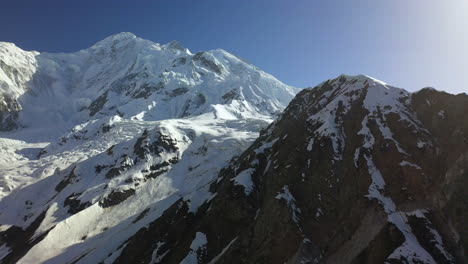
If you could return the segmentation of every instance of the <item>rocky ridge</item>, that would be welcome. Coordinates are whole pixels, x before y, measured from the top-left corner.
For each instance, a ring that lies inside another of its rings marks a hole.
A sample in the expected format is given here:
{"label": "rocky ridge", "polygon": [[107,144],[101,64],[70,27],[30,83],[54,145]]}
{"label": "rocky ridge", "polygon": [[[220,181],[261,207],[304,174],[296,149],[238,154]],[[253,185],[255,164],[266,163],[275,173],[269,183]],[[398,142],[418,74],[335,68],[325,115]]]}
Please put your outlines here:
{"label": "rocky ridge", "polygon": [[[157,259],[164,263],[183,263],[189,258],[196,258],[196,263],[465,263],[467,238],[464,226],[466,219],[466,147],[464,139],[468,131],[462,116],[468,105],[468,95],[451,95],[426,88],[413,94],[365,76],[341,76],[311,89],[300,92],[280,117],[264,131],[253,145],[221,172],[219,178],[210,188],[215,197],[204,203],[196,214],[188,212],[182,200],[177,207],[166,210],[162,217],[137,233],[124,248],[116,263],[125,263],[131,259],[149,263]],[[205,239],[202,244],[195,243],[202,235]]]}

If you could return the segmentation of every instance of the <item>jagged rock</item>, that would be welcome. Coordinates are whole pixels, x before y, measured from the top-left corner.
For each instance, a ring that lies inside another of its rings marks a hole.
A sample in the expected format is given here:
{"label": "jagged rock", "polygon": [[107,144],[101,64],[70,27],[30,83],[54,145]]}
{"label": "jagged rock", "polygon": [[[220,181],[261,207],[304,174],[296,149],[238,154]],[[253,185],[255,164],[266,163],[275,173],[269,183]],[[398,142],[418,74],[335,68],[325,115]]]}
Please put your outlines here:
{"label": "jagged rock", "polygon": [[199,61],[203,66],[218,74],[222,74],[222,70],[220,66],[214,61],[216,59],[211,56],[211,55],[204,52],[198,52],[193,56],[193,60],[195,61]]}
{"label": "jagged rock", "polygon": [[2,263],[9,264],[15,263],[30,249],[36,244],[40,242],[50,231],[53,227],[40,234],[39,236],[34,236],[35,233],[44,219],[46,212],[42,212],[28,227],[24,229],[20,227],[15,226],[9,227],[6,231],[0,232],[0,247],[5,246],[12,249],[6,255],[2,256]]}
{"label": "jagged rock", "polygon": [[105,93],[101,95],[94,101],[93,101],[89,107],[90,112],[89,114],[90,116],[94,116],[97,113],[102,110],[105,105],[107,101],[108,92],[106,91]]}
{"label": "jagged rock", "polygon": [[[77,177],[74,172],[75,169],[73,168],[70,173],[59,182],[55,188],[56,191],[59,192],[60,192],[66,187],[70,184],[74,182],[77,178]],[[60,174],[60,171],[59,172]]]}
{"label": "jagged rock", "polygon": [[22,109],[18,102],[10,96],[6,94],[1,94],[0,92],[0,131],[9,131],[18,128],[17,120],[18,118],[18,114],[21,110]]}
{"label": "jagged rock", "polygon": [[80,201],[79,196],[82,194],[80,193],[72,193],[71,195],[66,198],[64,202],[64,206],[67,207],[68,205],[68,213],[73,215],[85,209],[91,205],[91,203],[89,202],[81,202],[81,199]]}
{"label": "jagged rock", "polygon": [[135,190],[133,189],[127,189],[129,190],[125,190],[113,191],[106,197],[101,201],[99,203],[100,206],[104,208],[114,206],[129,198],[131,196],[135,194]]}

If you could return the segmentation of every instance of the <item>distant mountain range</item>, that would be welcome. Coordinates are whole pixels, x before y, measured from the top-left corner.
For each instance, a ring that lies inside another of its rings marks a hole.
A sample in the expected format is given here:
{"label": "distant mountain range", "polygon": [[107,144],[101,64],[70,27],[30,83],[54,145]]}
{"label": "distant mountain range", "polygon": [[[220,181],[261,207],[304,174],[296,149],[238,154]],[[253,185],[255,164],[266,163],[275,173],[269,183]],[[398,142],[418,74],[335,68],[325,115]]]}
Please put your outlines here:
{"label": "distant mountain range", "polygon": [[66,55],[23,51],[11,43],[0,42],[0,204],[0,263],[390,263],[467,263],[468,241],[468,157],[468,123],[464,117],[468,109],[468,95],[453,95],[431,89],[411,93],[366,76],[340,76],[312,88],[300,89],[286,85],[244,60],[223,50],[192,53],[176,41],[164,45],[141,39],[130,33],[121,33],[109,37],[84,50]]}

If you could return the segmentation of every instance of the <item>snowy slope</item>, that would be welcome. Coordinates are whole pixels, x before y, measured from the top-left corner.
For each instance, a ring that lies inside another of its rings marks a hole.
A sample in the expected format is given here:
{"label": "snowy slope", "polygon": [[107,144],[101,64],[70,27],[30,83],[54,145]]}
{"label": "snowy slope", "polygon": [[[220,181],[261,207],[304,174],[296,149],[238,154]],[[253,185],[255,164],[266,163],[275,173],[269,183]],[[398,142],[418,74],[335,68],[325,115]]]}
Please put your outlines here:
{"label": "snowy slope", "polygon": [[[152,121],[209,114],[209,118],[234,120],[248,118],[269,119],[272,114],[279,113],[298,90],[283,84],[270,75],[222,50],[217,50],[193,54],[176,42],[162,45],[138,38],[130,33],[121,33],[109,37],[84,50],[70,54],[53,54],[23,51],[10,43],[0,43],[2,67],[0,67],[0,93],[5,99],[0,102],[5,106],[0,111],[3,122],[3,130],[12,130],[2,133],[1,137],[34,143],[42,143],[37,147],[42,147],[49,142],[57,142],[60,136],[76,126],[82,127],[101,119],[109,118],[116,115],[128,120]],[[8,149],[11,144],[5,144],[5,153],[15,152]],[[8,155],[2,155],[8,165]],[[15,130],[19,125],[23,129]]]}
{"label": "snowy slope", "polygon": [[[0,241],[0,258],[5,263],[65,263],[78,260],[82,263],[112,262],[127,239],[144,226],[158,218],[165,210],[182,198],[194,213],[202,203],[213,196],[209,189],[210,184],[234,156],[240,154],[286,106],[299,89],[286,85],[252,65],[223,50],[193,53],[176,42],[162,45],[138,38],[130,33],[121,33],[107,38],[84,50],[69,54],[54,54],[22,51],[11,43],[0,43],[0,90],[4,98],[10,98],[16,103],[0,109],[0,114],[8,117],[8,126],[3,126],[0,135],[0,230],[5,239]],[[4,99],[4,105],[12,100]]]}
{"label": "snowy slope", "polygon": [[[215,179],[220,168],[224,167],[232,157],[246,148],[257,136],[256,127],[245,129],[248,122],[240,120],[229,122],[200,119],[174,119],[166,121],[148,122],[119,120],[109,132],[92,138],[70,150],[47,156],[44,160],[54,162],[58,159],[72,159],[72,155],[81,155],[83,160],[61,170],[57,168],[52,175],[40,180],[7,196],[0,202],[1,212],[12,212],[0,215],[0,221],[4,224],[12,224],[27,227],[46,209],[47,213],[36,234],[54,227],[44,239],[31,249],[19,263],[41,262],[52,258],[57,263],[63,263],[89,252],[83,263],[93,262],[94,259],[103,259],[149,221],[158,217],[166,208],[179,199],[184,199],[190,204],[191,210],[195,211],[201,203],[213,195],[208,191],[209,183]],[[147,215],[144,220],[133,223],[138,215],[145,211]],[[125,199],[118,195],[127,192],[132,195]],[[67,250],[68,246],[73,246],[73,250]]]}

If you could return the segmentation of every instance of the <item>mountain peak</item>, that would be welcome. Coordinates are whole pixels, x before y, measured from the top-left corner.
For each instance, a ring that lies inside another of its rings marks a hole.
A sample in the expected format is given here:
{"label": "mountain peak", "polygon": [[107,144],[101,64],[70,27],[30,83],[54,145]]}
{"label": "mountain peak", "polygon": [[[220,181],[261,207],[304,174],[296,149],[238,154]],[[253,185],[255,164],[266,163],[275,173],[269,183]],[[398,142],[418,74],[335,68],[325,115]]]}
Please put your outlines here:
{"label": "mountain peak", "polygon": [[301,96],[297,96],[291,104],[297,104],[296,109],[299,111],[292,115],[299,116],[305,112],[310,122],[315,124],[318,128],[315,132],[316,136],[332,138],[333,146],[335,153],[343,151],[342,147],[345,141],[345,137],[340,130],[340,122],[344,122],[343,117],[354,109],[359,109],[368,113],[371,115],[375,113],[387,114],[391,113],[404,114],[406,110],[406,105],[410,97],[410,93],[402,89],[390,86],[369,76],[361,75],[353,76],[341,75],[336,78],[328,80],[312,89],[306,89]]}
{"label": "mountain peak", "polygon": [[10,42],[1,42],[0,40],[0,52],[3,52],[5,57],[2,57],[3,60],[7,59],[5,54],[10,53],[17,53],[15,54],[22,53],[31,53],[35,55],[39,54],[39,52],[32,50],[33,51],[28,51],[24,50],[19,47],[14,43]]}
{"label": "mountain peak", "polygon": [[369,86],[375,86],[380,85],[387,86],[388,84],[382,81],[370,76],[361,74],[357,75],[350,75],[342,74],[335,79],[338,80],[346,80],[358,82],[363,83],[367,82],[368,84],[369,82]]}
{"label": "mountain peak", "polygon": [[110,36],[104,39],[119,40],[124,40],[133,39],[137,38],[137,36],[130,32],[121,32]]}
{"label": "mountain peak", "polygon": [[122,45],[122,42],[125,46],[125,43],[129,43],[132,41],[139,39],[137,36],[129,32],[122,32],[117,34],[111,35],[98,42],[94,44],[91,48],[94,48],[105,47],[117,44]]}
{"label": "mountain peak", "polygon": [[178,41],[174,40],[166,44],[167,47],[173,49],[178,50],[185,51],[185,47]]}
{"label": "mountain peak", "polygon": [[323,92],[325,96],[333,99],[337,99],[339,95],[351,96],[366,91],[367,96],[371,95],[379,97],[374,99],[381,99],[385,97],[400,95],[396,97],[404,96],[405,98],[410,93],[403,89],[394,87],[384,82],[372,77],[365,75],[355,75],[355,76],[343,74],[334,79],[330,79],[320,84],[311,90],[317,90]]}
{"label": "mountain peak", "polygon": [[[238,62],[235,56],[220,50],[201,52],[193,54],[176,40],[163,45],[140,38],[129,32],[122,32],[108,37],[98,42],[89,48],[70,54],[63,53],[59,54],[48,53],[41,57],[35,58],[32,54],[23,52],[25,59],[17,60],[17,56],[4,56],[1,60],[16,68],[24,68],[28,65],[28,75],[23,77],[21,84],[17,85],[14,78],[8,79],[8,86],[1,87],[0,92],[7,91],[16,99],[30,88],[42,96],[55,96],[63,93],[65,86],[70,97],[79,98],[77,105],[64,104],[64,108],[70,116],[76,117],[76,122],[84,122],[88,117],[83,117],[83,111],[89,111],[89,117],[96,118],[117,114],[130,118],[137,116],[141,119],[154,121],[171,117],[183,117],[205,113],[220,112],[219,104],[230,113],[229,118],[250,115],[268,115],[280,112],[296,93],[297,89],[288,86],[254,67],[248,67]],[[28,118],[36,114],[33,104],[23,107],[22,123],[32,127],[38,119]],[[42,93],[45,88],[40,82],[30,81],[33,78],[55,80],[53,95]],[[67,124],[58,122],[64,125],[62,132],[77,123]],[[37,63],[36,59],[55,63]],[[237,100],[242,100],[245,104],[237,105]],[[4,50],[0,44],[0,56]],[[37,73],[37,66],[43,69]],[[258,96],[259,88],[263,96]],[[154,107],[154,102],[158,102],[158,107]],[[14,64],[21,60],[22,65]],[[4,52],[8,52],[14,48],[9,48]],[[4,58],[11,58],[11,63]],[[54,72],[53,77],[48,74]],[[249,76],[256,76],[253,80]]]}

